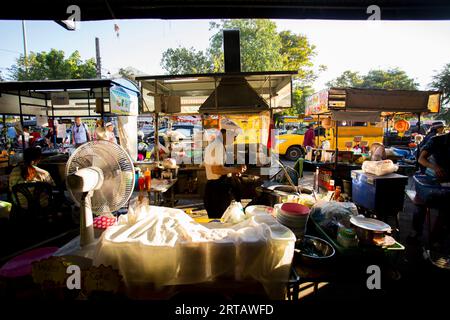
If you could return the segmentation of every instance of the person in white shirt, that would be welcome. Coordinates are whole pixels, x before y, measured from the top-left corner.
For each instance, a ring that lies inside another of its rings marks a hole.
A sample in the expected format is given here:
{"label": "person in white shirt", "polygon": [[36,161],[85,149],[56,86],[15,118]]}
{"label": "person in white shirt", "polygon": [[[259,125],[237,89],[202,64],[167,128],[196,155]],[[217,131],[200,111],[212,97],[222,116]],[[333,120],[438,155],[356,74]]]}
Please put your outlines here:
{"label": "person in white shirt", "polygon": [[226,152],[225,147],[228,143],[232,144],[232,141],[227,141],[227,136],[230,140],[231,137],[235,138],[236,136],[230,129],[227,135],[227,130],[222,129],[213,142],[208,145],[205,149],[205,154],[204,163],[206,172],[207,182],[205,189],[204,200],[204,205],[209,218],[220,218],[232,201],[233,186],[228,176],[240,174],[246,171],[246,165],[233,166],[229,167],[225,166],[226,162]]}
{"label": "person in white shirt", "polygon": [[89,130],[85,123],[82,122],[80,117],[76,117],[75,120],[75,125],[72,126],[72,135],[71,133],[72,139],[72,144],[74,144],[76,148],[77,147],[91,140],[91,138]]}
{"label": "person in white shirt", "polygon": [[112,122],[107,122],[105,126],[106,130],[106,140],[107,140],[113,143],[117,143],[117,140],[114,131],[114,124],[113,126]]}

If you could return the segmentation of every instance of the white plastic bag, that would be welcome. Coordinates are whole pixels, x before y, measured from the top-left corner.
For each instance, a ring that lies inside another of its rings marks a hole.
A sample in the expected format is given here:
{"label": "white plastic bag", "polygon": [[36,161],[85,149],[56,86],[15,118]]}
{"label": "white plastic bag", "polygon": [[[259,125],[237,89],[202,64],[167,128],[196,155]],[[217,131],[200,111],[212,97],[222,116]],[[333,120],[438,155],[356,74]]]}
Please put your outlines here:
{"label": "white plastic bag", "polygon": [[397,171],[399,167],[396,165],[390,160],[383,160],[379,161],[364,161],[362,165],[362,169],[364,173],[368,173],[380,176],[386,175]]}
{"label": "white plastic bag", "polygon": [[245,220],[245,215],[244,210],[241,203],[240,202],[232,201],[231,203],[224,213],[222,217],[223,221],[226,223],[230,223],[235,224]]}

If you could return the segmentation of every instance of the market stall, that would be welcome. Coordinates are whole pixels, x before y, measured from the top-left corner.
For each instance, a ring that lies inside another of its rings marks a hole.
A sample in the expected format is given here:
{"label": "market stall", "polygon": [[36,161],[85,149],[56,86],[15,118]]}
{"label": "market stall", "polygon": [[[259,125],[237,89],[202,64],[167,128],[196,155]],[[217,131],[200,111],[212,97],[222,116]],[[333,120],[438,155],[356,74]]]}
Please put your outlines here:
{"label": "market stall", "polygon": [[[307,98],[306,114],[316,118],[326,130],[325,135],[316,137],[316,148],[311,148],[305,158],[306,165],[318,170],[322,173],[317,185],[330,189],[329,180],[337,180],[339,185],[343,185],[342,180],[351,181],[350,171],[360,169],[363,162],[370,159],[369,151],[372,144],[377,143],[382,144],[384,139],[382,118],[387,122],[396,115],[414,114],[419,116],[423,113],[434,113],[440,111],[440,93],[435,91],[382,90],[376,89],[330,88],[332,89],[321,91]],[[411,172],[414,166],[407,163],[399,163],[401,172]],[[396,150],[388,150],[388,159],[397,160],[402,157],[396,155]]]}
{"label": "market stall", "polygon": [[[132,130],[133,126],[124,124],[132,120],[123,116],[137,115],[138,90],[130,81],[122,79],[90,79],[88,80],[68,80],[0,82],[0,105],[2,109],[2,114],[9,115],[17,115],[16,130],[23,141],[28,140],[24,137],[23,126],[32,124],[31,130],[35,127],[42,129],[41,135],[43,155],[51,166],[64,166],[68,156],[62,156],[70,152],[71,147],[67,136],[73,122],[73,117],[77,116],[82,117],[93,137],[96,119],[116,119],[119,129],[120,143],[126,147],[131,153],[135,153],[135,139],[129,142],[122,129],[125,125],[127,131]],[[4,144],[3,152],[13,153],[15,161],[9,161],[16,164],[21,158],[21,153],[27,144],[22,144],[17,146]],[[64,176],[57,173],[62,170],[53,170],[56,180],[63,182]],[[43,137],[51,129],[53,133],[46,142]],[[32,117],[33,122],[25,120]]]}

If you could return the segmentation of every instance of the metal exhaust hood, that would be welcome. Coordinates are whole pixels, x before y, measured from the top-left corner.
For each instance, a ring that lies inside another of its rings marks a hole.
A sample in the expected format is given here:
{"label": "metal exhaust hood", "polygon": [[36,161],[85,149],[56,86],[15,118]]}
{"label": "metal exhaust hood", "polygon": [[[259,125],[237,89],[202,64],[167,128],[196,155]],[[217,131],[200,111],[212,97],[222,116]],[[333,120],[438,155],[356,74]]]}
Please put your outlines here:
{"label": "metal exhaust hood", "polygon": [[271,109],[266,101],[254,90],[244,77],[237,74],[241,72],[240,57],[240,51],[239,30],[223,30],[224,52],[224,63],[226,76],[223,77],[214,91],[205,101],[199,109],[199,113],[222,113],[226,114],[247,113],[257,113]]}

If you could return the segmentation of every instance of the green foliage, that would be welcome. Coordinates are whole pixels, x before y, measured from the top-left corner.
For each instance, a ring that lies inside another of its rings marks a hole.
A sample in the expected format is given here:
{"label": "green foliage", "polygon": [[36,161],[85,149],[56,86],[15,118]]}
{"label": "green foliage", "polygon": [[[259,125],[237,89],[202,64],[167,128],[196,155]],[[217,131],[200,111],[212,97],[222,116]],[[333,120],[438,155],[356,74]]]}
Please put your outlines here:
{"label": "green foliage", "polygon": [[348,70],[335,79],[327,83],[327,87],[344,87],[365,88],[394,89],[417,90],[418,85],[413,79],[408,77],[404,71],[394,68],[396,69],[382,70],[371,70],[365,75],[360,75],[359,73]]}
{"label": "green foliage", "polygon": [[433,76],[433,79],[431,84],[430,85],[433,89],[438,90],[442,92],[442,103],[446,105],[450,103],[450,63],[446,65],[445,65],[442,70]]}
{"label": "green foliage", "polygon": [[87,79],[96,77],[96,64],[93,58],[83,61],[78,51],[73,52],[68,58],[65,58],[65,53],[61,50],[51,49],[51,52],[31,52],[27,58],[20,56],[17,60],[15,65],[8,69],[11,79],[20,81],[23,80],[39,80],[78,79]]}
{"label": "green foliage", "polygon": [[[267,19],[239,19],[235,20],[223,20],[218,23],[210,22],[210,28],[214,33],[210,40],[209,48],[205,51],[197,51],[193,48],[180,48],[166,50],[163,54],[161,65],[168,74],[184,74],[195,73],[224,72],[223,41],[223,29],[240,29],[241,61],[241,68],[242,72],[291,70],[298,71],[298,76],[294,77],[293,106],[287,113],[296,114],[304,109],[305,88],[311,91],[310,85],[316,80],[317,76],[313,69],[312,58],[316,55],[315,46],[310,44],[306,36],[299,34],[295,34],[290,31],[284,31],[278,32],[276,23]],[[326,66],[319,66],[319,72],[325,70]]]}
{"label": "green foliage", "polygon": [[450,121],[450,63],[445,65],[442,70],[434,75],[430,87],[434,89],[442,92],[442,101],[441,99],[442,105],[441,112],[437,115],[436,119],[445,120],[448,124]]}
{"label": "green foliage", "polygon": [[210,30],[216,31],[212,37],[210,42],[209,53],[215,63],[214,71],[224,72],[223,59],[223,35],[222,31],[225,29],[236,29],[240,30],[241,57],[241,68],[243,72],[279,70],[283,69],[282,43],[276,29],[276,23],[270,20],[266,19],[253,20],[249,19],[240,19],[236,20],[223,20],[219,23],[210,23]]}
{"label": "green foliage", "polygon": [[170,48],[165,51],[162,58],[161,62],[161,66],[166,70],[168,74],[179,74],[202,73],[207,73],[212,71],[212,65],[211,58],[207,54],[202,51],[198,51],[193,48],[186,49],[188,48],[179,47],[174,49]]}
{"label": "green foliage", "polygon": [[327,83],[327,87],[344,87],[363,88],[386,89],[393,89],[414,90],[418,90],[418,84],[403,71],[397,68],[385,70],[371,70],[365,75],[361,75],[357,72],[349,71],[351,70],[344,71],[342,75]]}
{"label": "green foliage", "polygon": [[293,104],[292,108],[288,109],[287,111],[283,112],[283,114],[293,116],[304,114],[306,105],[306,97],[307,97],[313,94],[314,92],[313,88],[310,86],[306,86],[302,87],[294,87],[293,94],[292,92],[293,98]]}

